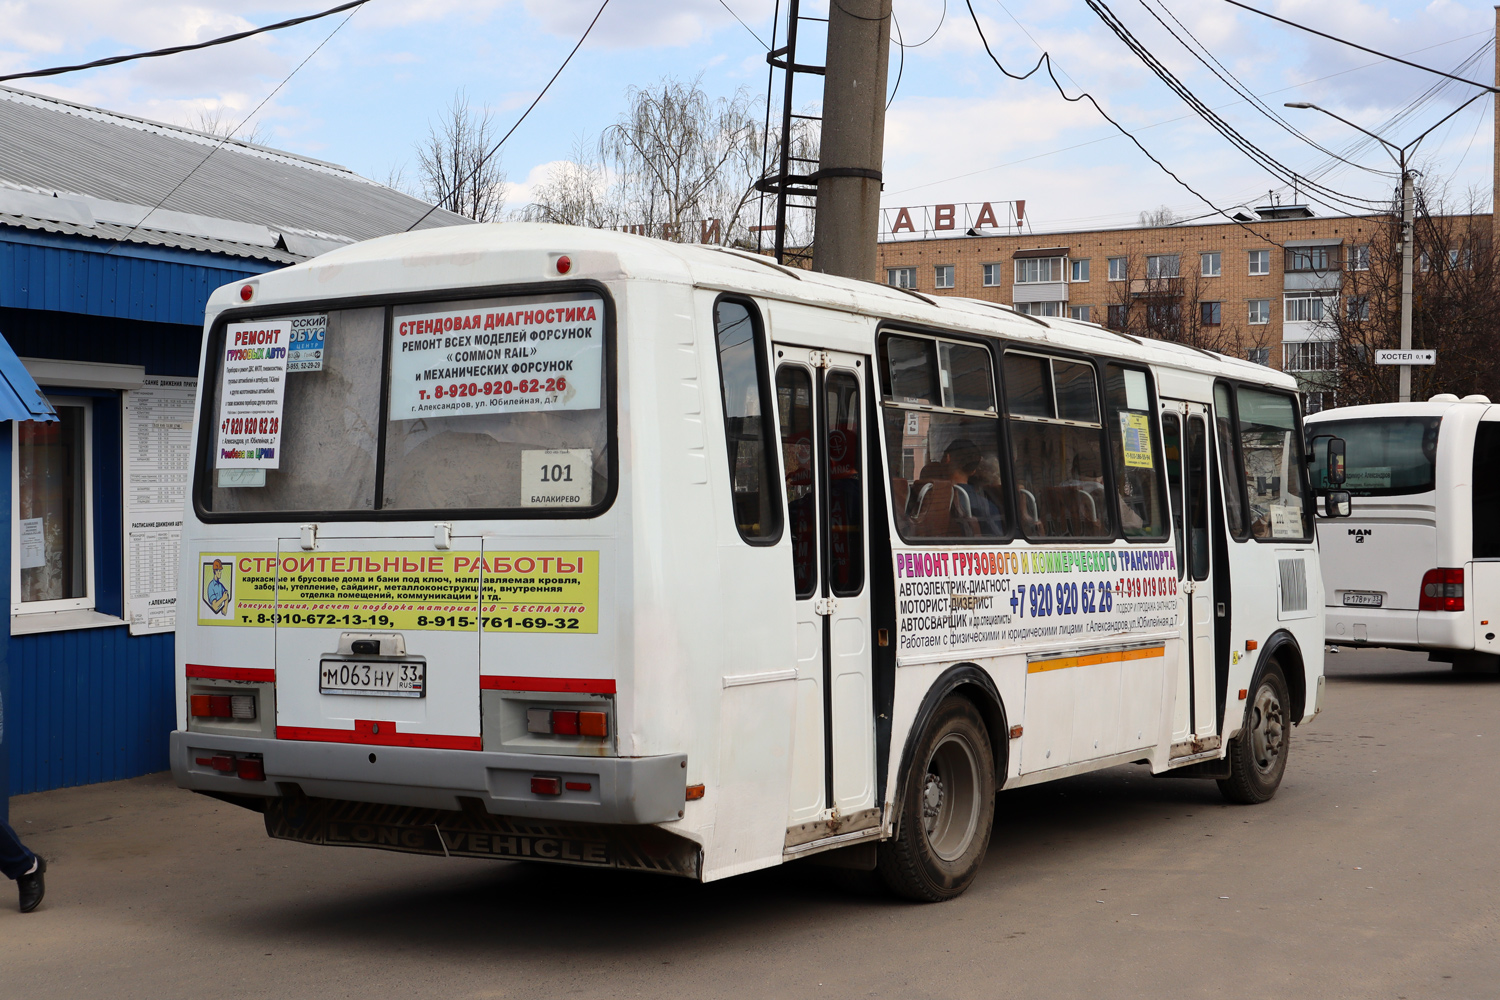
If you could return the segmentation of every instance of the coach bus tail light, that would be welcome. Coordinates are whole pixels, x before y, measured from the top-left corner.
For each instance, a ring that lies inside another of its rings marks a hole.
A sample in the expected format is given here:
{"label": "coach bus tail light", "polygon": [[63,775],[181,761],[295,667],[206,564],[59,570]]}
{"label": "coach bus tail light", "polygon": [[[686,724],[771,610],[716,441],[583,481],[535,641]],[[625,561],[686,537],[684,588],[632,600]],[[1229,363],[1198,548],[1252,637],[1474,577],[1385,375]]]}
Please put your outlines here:
{"label": "coach bus tail light", "polygon": [[211,718],[253,721],[257,718],[255,695],[223,695],[195,694],[190,696],[190,715],[194,718]]}
{"label": "coach bus tail light", "polygon": [[1438,568],[1427,571],[1422,579],[1419,603],[1419,611],[1437,611],[1460,612],[1464,610],[1464,572],[1462,568]]}

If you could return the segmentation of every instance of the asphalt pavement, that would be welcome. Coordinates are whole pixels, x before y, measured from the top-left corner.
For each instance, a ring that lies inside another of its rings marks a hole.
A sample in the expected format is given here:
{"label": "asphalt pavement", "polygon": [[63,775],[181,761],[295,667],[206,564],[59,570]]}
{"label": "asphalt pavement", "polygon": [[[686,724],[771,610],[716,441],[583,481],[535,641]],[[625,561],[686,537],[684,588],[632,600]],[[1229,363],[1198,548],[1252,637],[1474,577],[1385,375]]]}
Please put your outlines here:
{"label": "asphalt pavement", "polygon": [[1497,751],[1500,741],[1500,677],[1460,675],[1419,655],[1373,650],[1331,655],[1325,712],[1294,735],[1286,778],[1275,800],[1260,806],[1227,806],[1211,781],[1153,779],[1143,767],[1125,767],[1002,794],[985,871],[965,896],[937,906],[896,902],[850,874],[799,864],[704,885],[662,877],[300,845],[266,839],[259,815],[179,790],[166,775],[16,797],[11,822],[50,863],[47,900],[34,915],[17,914],[9,886],[0,898],[0,998],[20,998],[651,997],[1110,998],[1145,997],[1479,998],[1500,995]]}

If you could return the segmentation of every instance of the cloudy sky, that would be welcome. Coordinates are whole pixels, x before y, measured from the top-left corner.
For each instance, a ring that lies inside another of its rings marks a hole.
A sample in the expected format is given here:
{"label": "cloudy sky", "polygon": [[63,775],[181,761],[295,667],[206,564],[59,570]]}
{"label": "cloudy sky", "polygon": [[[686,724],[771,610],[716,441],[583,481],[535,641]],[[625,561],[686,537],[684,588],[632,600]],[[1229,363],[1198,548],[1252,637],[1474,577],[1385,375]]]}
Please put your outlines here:
{"label": "cloudy sky", "polygon": [[[415,178],[415,145],[459,89],[507,130],[556,68],[598,8],[599,0],[373,0],[345,22],[342,15],[203,52],[10,85],[167,122],[192,124],[205,112],[238,120],[266,101],[255,117],[268,144],[343,164],[381,181],[404,167],[408,182]],[[1025,198],[1036,230],[1130,224],[1141,210],[1166,206],[1182,217],[1211,211],[1112,128],[1087,102],[1066,103],[1042,73],[1021,82],[1005,78],[985,54],[965,0],[895,0],[896,18],[908,49],[893,50],[885,168],[887,206]],[[1346,199],[1381,202],[1391,192],[1390,161],[1378,147],[1348,150],[1359,134],[1315,112],[1283,109],[1284,101],[1312,101],[1371,129],[1405,143],[1476,92],[1426,74],[1288,28],[1216,0],[1110,0],[1119,20],[1203,101],[1262,150]],[[771,36],[775,0],[611,0],[594,32],[553,89],[503,149],[513,205],[582,139],[592,139],[624,109],[627,89],[671,76],[700,79],[717,96],[744,90],[763,103],[767,81],[762,42]],[[1086,90],[1171,170],[1218,207],[1263,203],[1273,187],[1288,202],[1293,194],[1198,118],[1111,32],[1083,0],[970,0],[1000,62],[1020,73],[1046,49],[1069,96]],[[6,73],[205,39],[332,6],[328,0],[0,0],[0,72]],[[1279,15],[1429,66],[1460,73],[1483,83],[1494,80],[1494,8],[1478,2],[1368,3],[1351,0],[1264,0]],[[1494,131],[1491,100],[1480,98],[1431,134],[1420,147],[1420,166],[1457,204],[1474,191],[1488,209]],[[1300,138],[1235,93],[1204,64],[1256,94],[1306,138]],[[819,14],[827,0],[805,0],[804,13]],[[799,104],[816,105],[816,87],[799,94]],[[1354,161],[1341,164],[1311,142]],[[1196,40],[1201,62],[1182,44]]]}

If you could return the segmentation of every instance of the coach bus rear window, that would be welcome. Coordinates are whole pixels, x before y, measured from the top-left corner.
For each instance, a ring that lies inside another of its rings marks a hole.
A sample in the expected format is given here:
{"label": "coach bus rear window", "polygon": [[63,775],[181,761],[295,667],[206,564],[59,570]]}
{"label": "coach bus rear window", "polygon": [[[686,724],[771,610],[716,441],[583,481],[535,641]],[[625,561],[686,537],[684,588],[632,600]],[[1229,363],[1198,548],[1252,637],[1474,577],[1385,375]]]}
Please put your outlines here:
{"label": "coach bus rear window", "polygon": [[[218,426],[209,431],[211,489],[206,490],[205,507],[223,513],[482,510],[540,512],[595,509],[609,492],[605,301],[593,291],[333,311],[228,324],[222,355],[209,362]],[[259,372],[232,354],[234,337],[253,336],[274,345],[280,328],[290,335],[284,371],[264,347]]]}
{"label": "coach bus rear window", "polygon": [[[1428,492],[1434,489],[1436,452],[1440,417],[1391,417],[1386,418],[1317,422],[1306,427],[1313,456],[1326,455],[1326,436],[1343,438],[1346,444],[1346,479],[1343,487],[1356,496],[1387,496]],[[1326,461],[1317,461],[1313,466],[1316,488],[1326,489]]]}

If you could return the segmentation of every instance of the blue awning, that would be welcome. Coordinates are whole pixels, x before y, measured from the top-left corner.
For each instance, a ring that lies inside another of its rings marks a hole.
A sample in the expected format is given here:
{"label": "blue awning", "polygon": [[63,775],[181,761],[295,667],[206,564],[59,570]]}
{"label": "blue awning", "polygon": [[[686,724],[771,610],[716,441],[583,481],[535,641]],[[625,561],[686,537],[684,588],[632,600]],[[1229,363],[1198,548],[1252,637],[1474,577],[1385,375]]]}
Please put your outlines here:
{"label": "blue awning", "polygon": [[57,421],[55,411],[2,334],[0,334],[0,421],[14,420]]}

